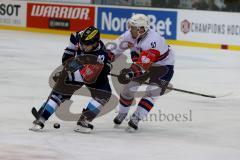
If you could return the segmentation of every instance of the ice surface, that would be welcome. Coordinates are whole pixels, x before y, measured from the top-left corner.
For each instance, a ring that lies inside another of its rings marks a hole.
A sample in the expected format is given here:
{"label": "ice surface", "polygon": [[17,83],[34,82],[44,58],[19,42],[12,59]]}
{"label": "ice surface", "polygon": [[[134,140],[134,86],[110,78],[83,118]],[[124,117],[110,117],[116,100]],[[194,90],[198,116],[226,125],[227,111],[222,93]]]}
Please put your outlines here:
{"label": "ice surface", "polygon": [[[81,134],[73,132],[76,122],[67,122],[59,120],[54,114],[47,123],[44,131],[40,133],[30,132],[28,129],[31,125],[33,118],[30,112],[32,106],[39,107],[47,97],[51,89],[48,85],[48,78],[50,74],[61,62],[61,58],[63,51],[69,40],[68,36],[0,30],[0,101],[1,105],[0,118],[0,160],[7,160],[80,160],[88,159],[117,160],[135,159],[148,160],[211,160],[215,159],[220,160],[240,160],[240,83],[240,52],[232,51],[174,46],[176,54],[176,61],[175,74],[172,82],[174,87],[209,94],[219,95],[231,92],[231,95],[223,98],[213,99],[190,95],[176,92],[172,92],[162,97],[157,101],[156,106],[151,113],[159,118],[159,110],[163,113],[170,115],[183,114],[190,116],[190,111],[192,119],[184,122],[172,121],[148,120],[141,123],[139,132],[134,134],[125,133],[124,129],[127,125],[127,120],[120,129],[114,129],[112,120],[115,115],[115,110],[104,116],[99,118],[94,121],[95,129],[92,134]],[[73,112],[79,113],[88,99],[78,96],[73,97],[74,102],[71,108]],[[53,124],[58,121],[61,125],[61,129],[54,129]],[[132,107],[131,113],[136,108]]]}

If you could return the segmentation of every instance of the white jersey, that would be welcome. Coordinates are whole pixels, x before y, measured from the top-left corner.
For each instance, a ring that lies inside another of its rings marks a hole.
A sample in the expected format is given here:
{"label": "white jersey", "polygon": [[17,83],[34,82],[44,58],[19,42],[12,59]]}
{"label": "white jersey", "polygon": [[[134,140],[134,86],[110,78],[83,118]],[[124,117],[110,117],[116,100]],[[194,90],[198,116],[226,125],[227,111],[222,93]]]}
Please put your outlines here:
{"label": "white jersey", "polygon": [[161,35],[157,32],[153,30],[149,30],[144,37],[139,40],[135,39],[132,38],[130,31],[127,31],[124,33],[117,39],[110,43],[114,44],[116,45],[108,45],[107,49],[111,50],[115,55],[117,57],[122,54],[124,54],[122,53],[128,49],[129,49],[132,51],[134,51],[140,54],[143,51],[148,50],[152,48],[157,50],[160,51],[161,55],[169,53],[167,57],[154,63],[153,65],[174,65],[175,60],[173,50],[168,46],[164,37],[160,36]]}

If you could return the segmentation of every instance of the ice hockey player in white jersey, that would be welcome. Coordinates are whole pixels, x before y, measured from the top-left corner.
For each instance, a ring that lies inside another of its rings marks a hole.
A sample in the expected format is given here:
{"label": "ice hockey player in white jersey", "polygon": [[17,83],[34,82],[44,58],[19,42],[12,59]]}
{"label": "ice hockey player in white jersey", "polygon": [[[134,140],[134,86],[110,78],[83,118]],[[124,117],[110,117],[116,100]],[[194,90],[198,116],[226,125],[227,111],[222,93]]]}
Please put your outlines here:
{"label": "ice hockey player in white jersey", "polygon": [[[116,127],[120,125],[126,117],[134,99],[134,95],[136,91],[130,89],[139,86],[148,79],[151,85],[147,86],[145,96],[142,97],[138,104],[136,111],[132,114],[128,123],[127,131],[135,131],[138,129],[138,125],[139,121],[143,119],[150,111],[153,107],[155,102],[158,97],[164,94],[166,87],[169,83],[172,78],[174,71],[174,53],[170,46],[166,42],[164,38],[159,33],[155,31],[150,29],[149,22],[149,18],[143,14],[136,14],[131,17],[128,23],[128,30],[124,33],[117,39],[113,42],[118,45],[109,45],[107,49],[110,49],[112,53],[114,53],[116,58],[126,50],[130,49],[132,63],[130,68],[122,69],[118,77],[119,83],[126,84],[120,94],[119,107],[119,111],[117,116],[113,120]],[[162,86],[156,89],[156,85]]]}
{"label": "ice hockey player in white jersey", "polygon": [[93,129],[93,125],[89,123],[100,113],[101,109],[109,100],[111,96],[111,89],[109,84],[108,75],[111,69],[111,55],[107,52],[104,44],[100,39],[100,33],[98,29],[92,26],[82,31],[71,34],[69,44],[65,50],[62,58],[62,62],[64,67],[60,74],[57,78],[56,83],[49,97],[46,102],[42,105],[38,111],[34,107],[32,112],[36,120],[33,121],[33,127],[29,129],[35,131],[41,130],[44,126],[44,124],[55,111],[64,101],[69,100],[75,91],[79,89],[84,85],[88,88],[91,94],[91,99],[87,105],[83,110],[81,115],[77,123],[77,127],[75,129],[76,132],[81,132],[88,133]]}

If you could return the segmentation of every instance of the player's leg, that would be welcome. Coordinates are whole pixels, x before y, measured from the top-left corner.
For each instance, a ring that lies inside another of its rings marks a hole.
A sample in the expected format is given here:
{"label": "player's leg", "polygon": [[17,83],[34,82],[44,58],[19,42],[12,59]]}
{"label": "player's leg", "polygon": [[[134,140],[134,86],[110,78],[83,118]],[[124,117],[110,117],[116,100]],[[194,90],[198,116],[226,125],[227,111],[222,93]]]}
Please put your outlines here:
{"label": "player's leg", "polygon": [[60,105],[62,103],[66,100],[69,100],[71,97],[71,95],[64,95],[54,91],[52,91],[49,97],[45,103],[43,103],[43,104],[37,112],[36,120],[33,121],[33,127],[29,129],[35,131],[36,131],[43,128],[44,126],[45,120],[46,122],[49,118],[56,110]]}
{"label": "player's leg", "polygon": [[120,96],[118,108],[118,114],[114,119],[113,121],[115,125],[115,128],[117,128],[123,121],[126,117],[129,111],[130,107],[131,106],[134,99],[134,94],[136,93],[137,89],[140,85],[140,83],[138,82],[132,81],[125,85],[121,93],[120,92]]}
{"label": "player's leg", "polygon": [[36,120],[33,121],[33,127],[29,129],[35,131],[42,129],[44,126],[45,121],[49,119],[49,118],[56,110],[60,105],[62,103],[66,100],[69,100],[74,92],[80,88],[81,88],[83,84],[79,79],[77,74],[79,74],[76,70],[76,73],[74,73],[66,78],[65,79],[66,75],[63,75],[59,76],[57,81],[53,89],[45,103],[44,103],[36,113],[33,112],[36,110],[32,110],[33,115],[35,116]]}
{"label": "player's leg", "polygon": [[[139,121],[146,117],[149,112],[150,112],[154,105],[154,103],[158,97],[163,95],[165,91],[167,86],[172,78],[174,71],[174,66],[170,65],[165,66],[153,67],[150,70],[150,78],[149,83],[154,85],[149,85],[146,90],[145,96],[143,97],[142,98],[139,102],[136,110],[130,118],[130,120],[128,124],[130,126],[126,129],[129,131],[134,131],[138,129],[138,125]],[[157,85],[159,85],[162,87],[157,87]],[[166,71],[161,71],[164,70]]]}
{"label": "player's leg", "polygon": [[88,133],[93,129],[93,125],[89,123],[94,120],[100,112],[102,108],[109,100],[111,96],[111,88],[108,79],[105,79],[105,81],[100,83],[99,81],[98,83],[91,85],[87,85],[88,89],[90,90],[92,99],[88,102],[87,106],[83,110],[81,115],[77,123],[77,127],[73,130],[77,132]]}

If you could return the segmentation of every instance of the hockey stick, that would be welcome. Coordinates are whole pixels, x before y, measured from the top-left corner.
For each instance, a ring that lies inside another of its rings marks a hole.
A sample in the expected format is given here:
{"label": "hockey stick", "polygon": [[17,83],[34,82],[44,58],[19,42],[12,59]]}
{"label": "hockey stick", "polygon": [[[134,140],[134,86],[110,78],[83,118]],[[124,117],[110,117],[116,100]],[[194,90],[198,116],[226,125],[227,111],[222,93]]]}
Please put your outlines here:
{"label": "hockey stick", "polygon": [[[165,89],[173,90],[179,92],[190,94],[204,97],[213,98],[219,98],[217,96],[213,95],[209,95],[196,92],[185,90],[172,87],[166,86],[168,87],[164,86],[165,87],[167,88]],[[119,75],[114,74],[110,73],[109,75],[110,75],[114,77],[118,77]],[[151,85],[153,84],[147,83],[149,82],[145,82],[142,84]],[[157,86],[161,87],[163,86],[159,85]]]}

